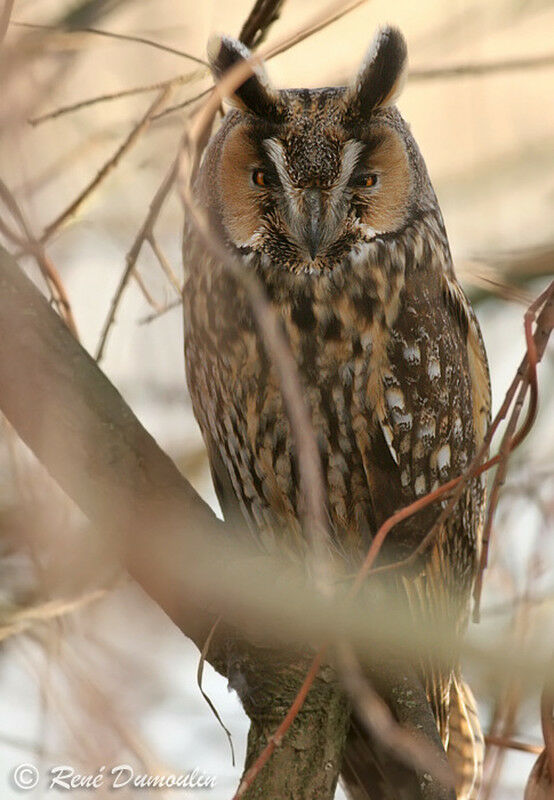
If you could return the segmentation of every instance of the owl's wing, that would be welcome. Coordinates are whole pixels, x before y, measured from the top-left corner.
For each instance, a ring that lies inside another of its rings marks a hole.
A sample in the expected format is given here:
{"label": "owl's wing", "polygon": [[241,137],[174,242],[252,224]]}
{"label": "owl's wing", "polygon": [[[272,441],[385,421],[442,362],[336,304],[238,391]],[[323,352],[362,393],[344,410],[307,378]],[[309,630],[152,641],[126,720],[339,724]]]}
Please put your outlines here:
{"label": "owl's wing", "polygon": [[[418,287],[407,284],[382,372],[382,391],[375,404],[375,423],[369,453],[364,460],[378,526],[394,512],[462,473],[482,441],[490,417],[490,388],[487,361],[478,325],[468,301],[456,281],[443,273],[438,281],[419,281]],[[407,522],[393,536],[400,550],[411,551],[421,538],[425,528],[425,511]],[[412,297],[419,299],[412,305]]]}
{"label": "owl's wing", "polygon": [[[490,414],[490,392],[487,362],[478,325],[465,295],[454,279],[443,274],[433,280],[418,280],[418,286],[407,284],[382,372],[382,392],[374,401],[375,422],[370,427],[365,451],[361,448],[376,523],[379,527],[393,513],[462,473],[473,457],[483,438]],[[482,483],[478,478],[468,487],[451,516],[438,533],[435,543],[411,574],[401,578],[412,613],[427,624],[451,622],[453,629],[465,627],[467,608],[477,562],[483,499]],[[442,509],[438,501],[394,527],[387,537],[382,557],[385,562],[405,558],[417,548]],[[447,736],[450,681],[450,671],[436,668],[430,661],[424,668],[429,693],[442,736]]]}

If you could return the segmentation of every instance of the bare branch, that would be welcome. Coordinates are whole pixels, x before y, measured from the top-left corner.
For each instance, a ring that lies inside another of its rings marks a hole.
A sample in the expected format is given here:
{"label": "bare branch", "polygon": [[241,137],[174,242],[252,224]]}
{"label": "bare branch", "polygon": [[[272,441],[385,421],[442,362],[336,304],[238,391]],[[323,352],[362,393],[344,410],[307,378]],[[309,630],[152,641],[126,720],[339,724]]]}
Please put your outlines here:
{"label": "bare branch", "polygon": [[418,82],[439,79],[446,79],[462,77],[472,77],[532,69],[554,67],[554,53],[537,56],[532,56],[524,58],[500,60],[492,62],[473,62],[441,67],[423,67],[410,69],[408,77],[409,81]]}
{"label": "bare branch", "polygon": [[45,31],[50,31],[58,35],[71,36],[75,34],[84,33],[125,41],[142,44],[186,59],[205,66],[209,66],[205,60],[186,52],[152,40],[147,38],[132,35],[113,32],[90,27],[82,28],[75,28],[68,31],[60,31],[59,27],[55,26],[17,21],[12,23],[14,26]]}
{"label": "bare branch", "polygon": [[174,162],[166,174],[154,196],[145,219],[126,257],[126,266],[115,294],[112,299],[109,311],[103,327],[101,333],[95,356],[98,362],[102,359],[110,330],[114,322],[118,307],[130,277],[134,272],[137,260],[143,245],[152,236],[154,226],[163,205],[174,183],[176,174],[176,163]]}
{"label": "bare branch", "polygon": [[4,0],[3,8],[0,17],[0,46],[7,32],[10,23],[10,19],[14,4],[14,0]]}
{"label": "bare branch", "polygon": [[9,614],[6,622],[0,625],[0,643],[9,637],[31,629],[38,624],[73,613],[77,610],[104,597],[107,593],[107,589],[97,589],[82,595],[69,599],[62,599],[41,603],[37,606],[25,607]]}
{"label": "bare branch", "polygon": [[36,126],[46,121],[90,107],[95,105],[136,95],[164,89],[169,86],[181,86],[199,79],[204,76],[204,72],[198,71],[191,73],[181,74],[167,80],[146,85],[99,95],[76,102],[53,110],[32,118],[28,120],[31,125]]}
{"label": "bare branch", "polygon": [[0,180],[0,196],[19,226],[22,235],[20,237],[14,232],[0,218],[0,230],[24,252],[32,255],[35,259],[44,278],[58,312],[76,338],[79,338],[77,328],[69,300],[62,281],[52,261],[47,255],[41,242],[37,240],[15,198],[4,182]]}
{"label": "bare branch", "polygon": [[267,35],[269,28],[279,17],[281,11],[284,4],[284,0],[256,0],[255,4],[247,19],[242,27],[238,38],[250,49],[254,49],[262,43]]}
{"label": "bare branch", "polygon": [[177,104],[170,106],[157,114],[153,117],[153,121],[156,121],[178,111],[188,107],[197,101],[207,96],[211,92],[213,91],[213,86],[211,86],[206,89],[191,97]]}
{"label": "bare branch", "polygon": [[45,228],[40,241],[43,243],[47,240],[64,224],[79,211],[83,204],[117,166],[125,154],[129,151],[149,125],[155,112],[163,105],[170,93],[172,87],[165,87],[151,104],[142,118],[132,129],[124,141],[113,155],[103,166],[92,181],[83,189],[76,199]]}
{"label": "bare branch", "polygon": [[539,745],[535,745],[501,736],[497,736],[490,734],[486,734],[484,738],[487,745],[501,748],[517,750],[517,751],[538,754],[542,752],[543,748]]}
{"label": "bare branch", "polygon": [[153,231],[151,231],[147,238],[147,240],[161,267],[169,282],[179,298],[181,297],[182,287],[178,279],[169,262],[158,243],[154,235]]}
{"label": "bare branch", "polygon": [[182,305],[182,300],[180,297],[179,299],[171,302],[161,308],[157,311],[142,317],[138,320],[138,324],[141,325],[148,324],[162,316],[168,312]]}

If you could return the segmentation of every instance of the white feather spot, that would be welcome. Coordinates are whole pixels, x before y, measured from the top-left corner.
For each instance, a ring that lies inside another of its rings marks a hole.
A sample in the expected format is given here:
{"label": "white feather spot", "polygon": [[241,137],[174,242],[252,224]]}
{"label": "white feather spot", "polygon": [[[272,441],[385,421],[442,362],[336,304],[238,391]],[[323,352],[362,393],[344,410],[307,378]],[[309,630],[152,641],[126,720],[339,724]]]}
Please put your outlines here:
{"label": "white feather spot", "polygon": [[424,475],[420,474],[416,479],[414,486],[415,492],[417,496],[423,496],[426,492],[426,480]]}
{"label": "white feather spot", "polygon": [[450,466],[451,458],[451,452],[450,447],[447,443],[439,449],[437,453],[437,467],[440,473],[441,472],[446,469]]}
{"label": "white feather spot", "polygon": [[435,434],[436,426],[434,418],[427,421],[427,422],[420,424],[418,431],[418,436],[420,439],[427,440],[434,438]]}
{"label": "white feather spot", "polygon": [[391,414],[394,424],[398,426],[400,430],[405,431],[411,429],[413,420],[412,414],[408,412],[404,413],[396,408],[391,409]]}
{"label": "white feather spot", "polygon": [[409,469],[405,468],[401,473],[401,483],[402,487],[406,488],[409,486],[410,482],[410,474]]}
{"label": "white feather spot", "polygon": [[404,409],[404,395],[399,389],[395,388],[388,388],[385,393],[385,397],[387,405],[390,410],[397,409],[403,411]]}
{"label": "white feather spot", "polygon": [[441,373],[440,363],[438,359],[439,358],[431,357],[428,360],[427,368],[427,372],[430,379],[434,380],[440,377]]}
{"label": "white feather spot", "polygon": [[453,423],[452,429],[452,433],[453,437],[456,441],[460,441],[462,437],[463,431],[462,422],[460,417],[456,416]]}
{"label": "white feather spot", "polygon": [[411,365],[416,365],[420,363],[421,359],[421,353],[418,344],[414,343],[415,344],[406,344],[403,349],[403,356],[406,361]]}

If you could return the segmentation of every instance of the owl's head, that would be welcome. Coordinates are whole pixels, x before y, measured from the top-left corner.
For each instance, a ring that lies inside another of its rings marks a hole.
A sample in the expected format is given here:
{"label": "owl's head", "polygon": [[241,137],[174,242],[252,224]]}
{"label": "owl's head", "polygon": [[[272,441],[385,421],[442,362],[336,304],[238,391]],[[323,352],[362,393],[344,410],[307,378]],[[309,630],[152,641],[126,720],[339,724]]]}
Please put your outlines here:
{"label": "owl's head", "polygon": [[[298,273],[316,273],[340,263],[360,242],[401,231],[420,210],[435,201],[418,148],[394,105],[406,73],[407,55],[405,40],[399,30],[387,28],[379,30],[353,83],[347,87],[275,90],[261,66],[236,89],[231,101],[234,105],[208,147],[203,167],[202,193],[229,245],[245,253],[256,251],[269,257],[273,265]],[[209,48],[213,72],[218,78],[238,62],[249,57],[249,51],[237,41],[224,36]]]}

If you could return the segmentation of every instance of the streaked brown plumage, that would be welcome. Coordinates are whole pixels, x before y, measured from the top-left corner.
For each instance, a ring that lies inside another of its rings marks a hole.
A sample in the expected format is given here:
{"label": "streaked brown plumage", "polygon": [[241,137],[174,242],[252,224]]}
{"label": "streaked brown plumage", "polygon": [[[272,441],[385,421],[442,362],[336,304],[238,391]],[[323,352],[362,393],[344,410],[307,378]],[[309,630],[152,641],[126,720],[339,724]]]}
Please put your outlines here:
{"label": "streaked brown plumage", "polygon": [[[335,560],[350,572],[358,565],[379,525],[394,511],[462,472],[482,440],[489,416],[490,401],[487,362],[475,317],[455,278],[441,214],[418,147],[393,103],[406,66],[405,44],[400,32],[387,28],[378,34],[352,87],[315,90],[273,90],[261,69],[236,90],[235,105],[207,146],[196,193],[226,247],[258,275],[280,316],[295,357],[318,439],[328,498],[328,510]],[[185,258],[188,274],[184,295],[187,378],[194,409],[207,446],[215,484],[225,517],[242,517],[264,547],[300,557],[304,549],[296,457],[276,375],[257,334],[248,301],[224,267],[206,255],[202,242],[192,231],[185,232]],[[476,569],[483,498],[482,483],[474,480],[423,562],[400,579],[415,618],[446,620],[460,633],[466,627],[469,598]],[[424,679],[442,739],[460,776],[458,798],[475,798],[481,738],[470,693],[459,676],[454,655],[451,672],[423,665]],[[407,555],[420,542],[441,508],[433,507],[393,529],[381,558],[391,560]],[[367,797],[360,781],[360,733],[354,723],[343,774],[353,797]],[[236,41],[223,39],[213,58],[217,76],[248,53]]]}

